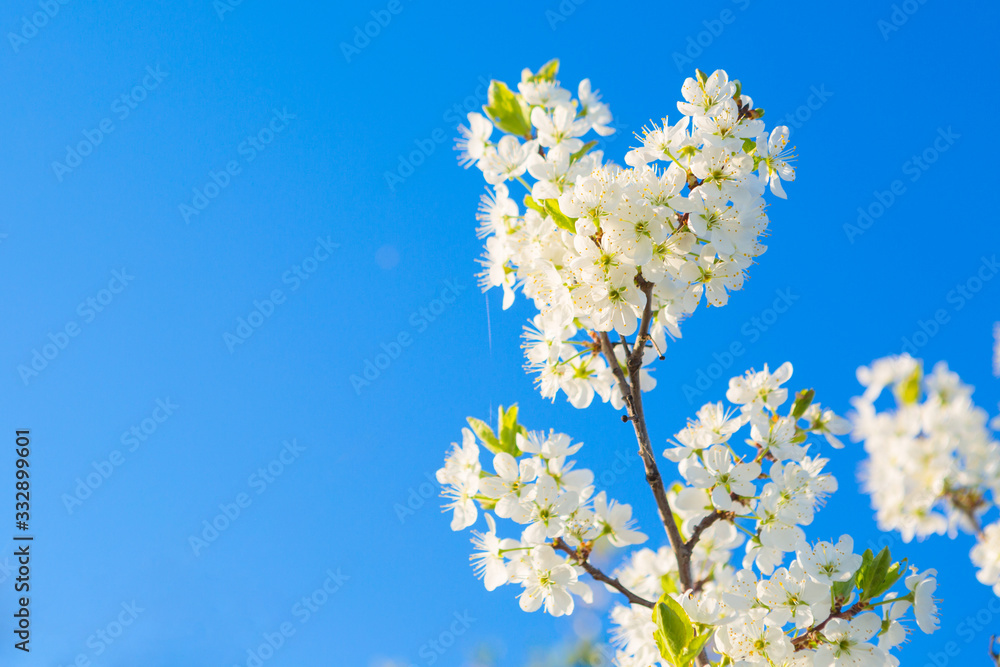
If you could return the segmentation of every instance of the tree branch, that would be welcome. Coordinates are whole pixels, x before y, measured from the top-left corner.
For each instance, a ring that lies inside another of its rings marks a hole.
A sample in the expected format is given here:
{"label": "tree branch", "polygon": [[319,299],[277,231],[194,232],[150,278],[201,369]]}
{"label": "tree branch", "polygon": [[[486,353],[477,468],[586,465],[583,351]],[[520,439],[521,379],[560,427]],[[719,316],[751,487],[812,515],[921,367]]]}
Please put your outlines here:
{"label": "tree branch", "polygon": [[599,569],[588,562],[587,556],[572,548],[560,538],[555,538],[553,544],[553,548],[563,551],[572,557],[578,565],[582,566],[594,579],[608,585],[622,593],[633,604],[638,604],[650,608],[655,607],[654,603],[643,598],[635,594],[629,590],[616,578],[609,577]]}
{"label": "tree branch", "polygon": [[715,511],[702,519],[693,530],[691,537],[683,546],[689,553],[693,551],[694,546],[696,545],[702,534],[706,530],[719,519],[725,518],[723,513],[716,511]]}

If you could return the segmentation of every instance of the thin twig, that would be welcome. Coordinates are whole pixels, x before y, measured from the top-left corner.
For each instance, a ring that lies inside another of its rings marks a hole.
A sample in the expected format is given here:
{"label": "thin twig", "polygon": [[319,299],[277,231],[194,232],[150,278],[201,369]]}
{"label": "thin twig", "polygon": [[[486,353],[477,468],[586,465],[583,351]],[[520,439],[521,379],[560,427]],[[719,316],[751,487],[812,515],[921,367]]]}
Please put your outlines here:
{"label": "thin twig", "polygon": [[571,547],[560,538],[556,538],[553,544],[554,548],[561,550],[568,554],[596,580],[606,584],[621,592],[632,604],[638,604],[650,608],[655,607],[654,603],[635,594],[624,586],[617,578],[613,578],[607,575],[598,568],[589,563],[586,556],[575,549]]}

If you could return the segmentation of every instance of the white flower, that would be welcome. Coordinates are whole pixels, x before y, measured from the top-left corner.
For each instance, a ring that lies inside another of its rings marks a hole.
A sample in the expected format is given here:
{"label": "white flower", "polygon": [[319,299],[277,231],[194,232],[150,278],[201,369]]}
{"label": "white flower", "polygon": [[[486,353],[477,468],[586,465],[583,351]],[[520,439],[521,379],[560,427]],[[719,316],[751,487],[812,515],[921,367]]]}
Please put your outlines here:
{"label": "white flower", "polygon": [[549,538],[561,537],[564,529],[567,516],[579,506],[579,499],[577,494],[572,492],[560,493],[556,483],[548,474],[542,474],[534,485],[532,492],[532,499],[528,519],[530,524],[523,532],[521,541],[530,544],[538,544]]}
{"label": "white flower", "polygon": [[822,631],[826,641],[817,648],[814,660],[815,667],[881,667],[886,664],[887,656],[883,650],[868,642],[881,629],[881,620],[877,614],[864,613],[849,621],[839,618],[830,619]]}
{"label": "white flower", "polygon": [[498,538],[496,534],[496,525],[492,516],[485,514],[489,530],[485,534],[474,530],[472,541],[476,549],[475,553],[470,557],[477,577],[483,578],[486,589],[491,591],[508,582],[509,577],[506,563],[502,554],[502,550],[516,548],[520,546],[516,540]]}
{"label": "white flower", "polygon": [[783,126],[774,127],[768,139],[763,133],[757,137],[756,142],[757,149],[760,159],[759,172],[762,182],[769,183],[772,193],[783,199],[787,197],[781,185],[781,180],[794,181],[795,172],[789,163],[794,157],[790,150],[786,150],[789,133],[788,127]]}
{"label": "white flower", "polygon": [[483,156],[487,148],[490,144],[489,140],[493,130],[493,125],[487,118],[476,112],[467,113],[469,128],[461,124],[458,129],[462,137],[457,140],[455,148],[460,151],[459,162],[466,168],[478,162]]}
{"label": "white flower", "polygon": [[829,587],[810,580],[797,563],[793,562],[788,569],[783,568],[776,570],[771,578],[758,583],[758,598],[771,609],[764,621],[779,628],[790,622],[794,622],[796,628],[806,628],[822,622],[829,616],[831,603]]}
{"label": "white flower", "polygon": [[558,105],[552,110],[551,114],[541,107],[534,107],[531,112],[530,120],[538,132],[538,141],[540,145],[548,148],[560,146],[571,153],[578,151],[583,145],[583,141],[578,138],[590,129],[588,122],[581,120],[576,120],[576,112],[574,108],[568,105]]}
{"label": "white flower", "polygon": [[617,503],[613,500],[609,501],[606,500],[605,492],[601,491],[594,499],[594,511],[602,525],[602,532],[606,533],[611,544],[617,547],[624,547],[630,545],[643,543],[649,538],[643,533],[632,529],[633,522],[632,517],[632,509],[630,505]]}
{"label": "white flower", "polygon": [[757,372],[750,371],[744,376],[731,379],[729,385],[726,396],[730,402],[744,406],[744,410],[754,410],[762,406],[774,410],[787,400],[787,389],[780,386],[791,377],[793,370],[790,362],[785,362],[774,373],[770,373],[765,363],[763,371]]}
{"label": "white flower", "polygon": [[723,653],[738,661],[737,664],[758,665],[762,667],[782,661],[793,653],[793,647],[788,637],[777,627],[766,624],[761,616],[749,615],[717,630],[715,636],[717,644]]}
{"label": "white flower", "polygon": [[533,612],[539,609],[544,603],[545,611],[555,617],[573,613],[574,601],[568,589],[577,582],[576,570],[547,545],[540,545],[531,549],[530,558],[520,564],[518,578],[522,583],[524,590],[519,596],[521,609],[527,612]]}
{"label": "white flower", "polygon": [[913,608],[918,626],[922,631],[928,634],[932,633],[939,628],[938,613],[936,602],[932,596],[938,585],[935,578],[936,570],[931,569],[921,573],[916,573],[907,577],[905,582],[906,586],[914,595]]}
{"label": "white flower", "polygon": [[527,520],[529,512],[523,501],[529,490],[527,485],[537,477],[538,469],[535,460],[528,458],[518,461],[507,452],[499,452],[494,457],[494,467],[497,477],[485,477],[480,480],[480,491],[486,496],[497,499],[495,511],[500,518],[510,518],[522,524]]}
{"label": "white flower", "polygon": [[797,561],[804,571],[817,582],[830,585],[837,582],[849,581],[862,563],[862,557],[853,553],[853,539],[848,535],[842,535],[836,544],[823,541],[817,542],[815,546],[809,549],[808,545],[797,551]]}
{"label": "white flower", "polygon": [[536,144],[533,140],[521,144],[517,138],[511,135],[504,135],[495,147],[491,146],[486,149],[479,163],[483,171],[484,177],[487,182],[495,185],[518,177],[525,173],[529,159],[535,154]]}
{"label": "white flower", "polygon": [[1000,522],[993,522],[983,528],[983,536],[973,548],[970,555],[973,563],[979,569],[976,575],[978,580],[985,585],[992,586],[995,594],[1000,596]]}

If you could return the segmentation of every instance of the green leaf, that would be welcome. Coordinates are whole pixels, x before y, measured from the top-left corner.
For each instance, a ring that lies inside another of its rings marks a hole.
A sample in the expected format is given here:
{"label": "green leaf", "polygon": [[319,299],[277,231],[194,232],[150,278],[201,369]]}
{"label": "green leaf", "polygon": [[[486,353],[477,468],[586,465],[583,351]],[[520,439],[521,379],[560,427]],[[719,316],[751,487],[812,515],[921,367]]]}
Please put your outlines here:
{"label": "green leaf", "polygon": [[486,448],[495,454],[502,451],[500,443],[498,439],[489,425],[481,420],[468,416],[467,420],[474,433],[478,436]]}
{"label": "green leaf", "polygon": [[873,597],[881,595],[893,587],[907,570],[907,558],[901,561],[893,564],[888,568],[883,580],[880,592]]}
{"label": "green leaf", "polygon": [[865,552],[869,560],[863,579],[859,576],[858,584],[862,591],[861,600],[867,600],[872,599],[884,592],[884,582],[891,563],[891,556],[886,546],[878,554],[872,558],[870,549]]}
{"label": "green leaf", "polygon": [[499,425],[500,423],[500,435],[499,439],[501,449],[515,457],[519,456],[521,452],[517,446],[516,441],[516,436],[523,428],[518,426],[517,419],[518,408],[516,404],[511,406],[504,412],[503,406],[500,406]]}
{"label": "green leaf", "polygon": [[749,154],[753,152],[757,149],[757,144],[753,139],[747,138],[743,142],[743,151]]}
{"label": "green leaf", "polygon": [[922,371],[919,364],[910,376],[899,385],[898,390],[898,400],[905,405],[916,403],[920,399],[921,393],[920,383],[922,378]]}
{"label": "green leaf", "polygon": [[708,78],[706,74],[699,69],[696,69],[696,77],[699,83],[704,86]]}
{"label": "green leaf", "polygon": [[597,140],[592,140],[583,145],[581,149],[571,155],[570,160],[571,164],[576,162],[583,157],[594,147],[598,144]]}
{"label": "green leaf", "polygon": [[841,582],[834,582],[832,589],[834,597],[840,600],[848,600],[855,586],[856,578],[852,578],[847,581]]}
{"label": "green leaf", "polygon": [[689,617],[681,605],[669,595],[663,595],[653,610],[653,619],[656,624],[657,629],[654,634],[660,634],[657,643],[661,650],[661,656],[667,660],[676,667],[685,667],[687,663],[680,660],[693,639],[693,628]]}
{"label": "green leaf", "polygon": [[488,104],[483,107],[485,113],[496,126],[507,133],[521,137],[530,138],[532,131],[525,107],[519,97],[509,89],[504,82],[492,80],[488,90]]}
{"label": "green leaf", "polygon": [[526,207],[530,208],[538,212],[544,217],[547,213],[546,209],[529,195],[525,195],[523,201]]}
{"label": "green leaf", "polygon": [[685,665],[689,664],[695,660],[713,634],[714,630],[710,629],[700,635],[696,636],[689,644],[682,656],[681,655],[679,665]]}
{"label": "green leaf", "polygon": [[670,594],[679,592],[679,588],[674,576],[668,573],[661,576],[661,587],[664,593]]}
{"label": "green leaf", "polygon": [[536,73],[529,77],[529,81],[533,82],[544,81],[554,81],[559,69],[559,59],[552,59],[544,64]]}
{"label": "green leaf", "polygon": [[810,389],[806,390],[803,390],[797,393],[795,402],[793,403],[792,415],[795,419],[799,419],[805,412],[811,404],[815,394],[814,389]]}
{"label": "green leaf", "polygon": [[546,211],[558,227],[576,234],[575,223],[576,218],[570,218],[561,213],[557,199],[545,199],[544,203]]}

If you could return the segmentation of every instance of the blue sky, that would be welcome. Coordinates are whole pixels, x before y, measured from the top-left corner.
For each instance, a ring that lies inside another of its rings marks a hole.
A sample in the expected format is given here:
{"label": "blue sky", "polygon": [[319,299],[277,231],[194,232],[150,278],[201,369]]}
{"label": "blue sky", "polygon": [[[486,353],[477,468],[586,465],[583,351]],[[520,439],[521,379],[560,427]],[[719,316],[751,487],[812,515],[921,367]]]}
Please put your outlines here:
{"label": "blue sky", "polygon": [[[561,57],[564,85],[589,77],[610,104],[621,132],[604,145],[607,155],[621,161],[635,131],[651,118],[674,114],[681,84],[693,71],[726,68],[767,112],[769,126],[790,117],[799,178],[771,210],[770,248],[726,308],[697,311],[655,372],[660,384],[646,400],[652,438],[661,445],[703,401],[721,399],[726,383],[714,380],[695,398],[683,392],[735,341],[744,347],[725,375],[791,359],[794,387],[814,386],[821,401],[846,412],[858,365],[899,350],[940,310],[947,317],[917,349],[929,364],[944,358],[976,389],[978,402],[995,414],[1000,391],[989,364],[1000,280],[969,283],[1000,246],[984,125],[997,102],[995,37],[1000,9],[987,3],[918,2],[766,3],[749,0],[643,6],[576,0],[447,7],[402,1],[330,5],[226,0],[158,3],[10,0],[0,11],[0,65],[7,95],[0,139],[4,207],[0,222],[0,384],[7,484],[13,484],[13,431],[28,427],[32,438],[32,652],[14,652],[8,628],[14,604],[11,575],[0,570],[4,665],[243,665],[269,635],[278,648],[266,665],[429,665],[428,643],[453,628],[462,630],[434,663],[459,666],[485,642],[509,665],[594,623],[587,613],[575,622],[521,613],[510,589],[488,594],[469,569],[467,534],[452,534],[426,482],[469,414],[489,418],[499,404],[517,402],[529,428],[556,428],[586,442],[582,461],[598,471],[635,452],[631,434],[607,405],[582,411],[540,399],[522,369],[517,337],[531,309],[523,301],[501,313],[499,295],[478,292],[473,214],[483,186],[479,174],[458,168],[451,146],[458,115],[478,107],[489,78],[516,80],[521,68]],[[939,570],[943,628],[931,637],[916,635],[900,654],[903,664],[923,664],[947,648],[963,663],[983,660],[988,638],[1000,625],[967,559],[970,537],[904,545],[888,535],[897,554]],[[846,522],[861,544],[882,540],[855,479],[862,449],[854,444],[831,462],[843,488],[820,514],[809,535],[837,536]],[[651,529],[656,518],[637,463],[610,487]],[[351,385],[384,346],[398,353],[368,386]],[[791,304],[779,318],[766,312],[782,297]],[[357,34],[378,19],[382,24],[366,42]]]}

